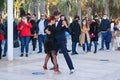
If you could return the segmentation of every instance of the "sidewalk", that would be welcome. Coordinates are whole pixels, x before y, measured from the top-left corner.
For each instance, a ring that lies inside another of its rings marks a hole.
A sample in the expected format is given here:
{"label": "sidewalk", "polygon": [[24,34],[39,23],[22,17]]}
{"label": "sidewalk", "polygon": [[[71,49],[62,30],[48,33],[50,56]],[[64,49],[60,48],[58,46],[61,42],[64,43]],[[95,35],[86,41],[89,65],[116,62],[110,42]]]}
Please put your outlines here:
{"label": "sidewalk", "polygon": [[[19,57],[20,53],[20,49],[14,49],[14,57],[15,57],[14,61],[10,62],[5,58],[3,58],[0,62],[0,80],[120,80],[120,52],[118,51],[108,51],[110,52],[104,51],[98,51],[98,53],[96,54],[91,53],[93,52],[87,53],[88,54],[82,52],[81,47],[79,47],[77,48],[79,55],[69,56],[71,56],[75,69],[75,73],[71,75],[69,74],[69,70],[66,63],[64,58],[62,54],[58,54],[57,59],[58,57],[58,62],[60,70],[63,73],[59,74],[54,74],[54,72],[50,70],[44,71],[42,67],[44,62],[45,54],[43,53],[39,54],[35,53],[34,54],[30,54],[28,58],[24,57]],[[48,64],[48,69],[52,67],[54,66],[50,63],[52,62],[50,60]],[[68,49],[71,49],[71,43],[69,39],[68,42]],[[31,74],[33,73],[40,73],[38,74]]]}

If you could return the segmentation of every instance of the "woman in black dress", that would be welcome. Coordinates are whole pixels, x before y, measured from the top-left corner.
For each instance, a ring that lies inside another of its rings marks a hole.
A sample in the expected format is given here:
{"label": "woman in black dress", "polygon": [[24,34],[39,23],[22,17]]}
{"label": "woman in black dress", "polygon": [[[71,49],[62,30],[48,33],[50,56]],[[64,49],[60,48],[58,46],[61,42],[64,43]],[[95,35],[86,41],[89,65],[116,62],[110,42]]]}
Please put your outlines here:
{"label": "woman in black dress", "polygon": [[49,21],[47,28],[46,26],[45,31],[47,35],[44,45],[45,53],[47,54],[45,60],[45,62],[43,68],[45,70],[47,70],[47,64],[50,57],[52,56],[53,60],[54,68],[54,72],[57,73],[59,72],[57,65],[56,52],[55,45],[55,41],[54,30],[55,18],[52,16],[48,18],[48,23]]}

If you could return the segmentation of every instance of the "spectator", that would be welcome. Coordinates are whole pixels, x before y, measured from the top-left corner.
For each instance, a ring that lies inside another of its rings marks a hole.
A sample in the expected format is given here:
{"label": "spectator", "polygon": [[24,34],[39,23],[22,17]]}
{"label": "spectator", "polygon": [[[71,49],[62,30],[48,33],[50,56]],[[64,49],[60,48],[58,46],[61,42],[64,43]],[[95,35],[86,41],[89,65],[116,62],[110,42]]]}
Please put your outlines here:
{"label": "spectator", "polygon": [[26,57],[28,57],[29,46],[29,42],[31,34],[30,30],[32,27],[31,23],[28,21],[27,22],[27,18],[24,16],[23,16],[21,21],[19,23],[17,27],[17,30],[20,31],[21,47],[21,55],[19,56],[23,57],[24,55],[24,47],[26,51]]}
{"label": "spectator", "polygon": [[41,14],[41,18],[37,21],[38,29],[39,29],[38,34],[38,41],[39,49],[38,53],[42,53],[42,42],[44,45],[45,37],[46,39],[46,35],[44,31],[44,30],[48,23],[46,18],[44,14]]}
{"label": "spectator", "polygon": [[78,42],[79,43],[80,30],[79,17],[80,16],[76,16],[75,15],[74,20],[70,25],[69,27],[71,36],[72,38],[72,54],[70,55],[73,55],[78,54],[76,50],[76,46]]}
{"label": "spectator", "polygon": [[[107,31],[110,27],[110,20],[109,22],[108,18],[106,14],[103,16],[103,20],[102,20],[100,25],[101,37],[101,46],[100,50],[104,50],[104,43],[107,44],[105,42],[107,34]],[[106,46],[107,48],[107,45]]]}

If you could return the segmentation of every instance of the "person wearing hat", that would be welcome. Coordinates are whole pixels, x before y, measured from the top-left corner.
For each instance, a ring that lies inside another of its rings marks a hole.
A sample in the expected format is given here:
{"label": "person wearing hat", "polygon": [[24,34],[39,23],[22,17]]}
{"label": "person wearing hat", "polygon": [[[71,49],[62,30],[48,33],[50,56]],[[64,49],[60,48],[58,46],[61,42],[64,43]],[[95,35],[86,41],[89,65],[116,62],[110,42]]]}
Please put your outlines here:
{"label": "person wearing hat", "polygon": [[38,53],[42,53],[42,43],[44,43],[46,35],[44,31],[45,27],[47,26],[48,22],[44,14],[41,14],[41,18],[37,21],[38,29],[39,29],[38,32],[38,41],[39,49]]}
{"label": "person wearing hat", "polygon": [[65,59],[70,70],[70,74],[71,74],[75,72],[72,61],[69,55],[68,54],[66,46],[66,41],[67,43],[65,35],[65,30],[67,29],[66,26],[67,28],[67,23],[64,21],[60,19],[60,12],[59,11],[55,11],[53,15],[54,15],[56,21],[54,27],[55,25],[55,30],[54,28],[55,32],[56,45],[57,47],[56,51],[57,53],[60,48],[63,53]]}

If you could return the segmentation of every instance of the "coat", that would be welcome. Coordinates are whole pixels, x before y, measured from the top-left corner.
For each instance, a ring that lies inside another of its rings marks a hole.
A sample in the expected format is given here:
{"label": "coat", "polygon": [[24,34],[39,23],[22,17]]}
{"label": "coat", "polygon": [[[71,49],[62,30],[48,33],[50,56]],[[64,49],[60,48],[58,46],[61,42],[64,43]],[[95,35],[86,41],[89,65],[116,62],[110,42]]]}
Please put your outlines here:
{"label": "coat", "polygon": [[[18,24],[17,29],[19,32],[20,30],[20,37],[29,36],[31,36],[31,31],[30,30],[32,27],[31,23],[29,21],[28,24],[26,24],[22,21]],[[23,27],[21,30],[22,25]]]}
{"label": "coat", "polygon": [[88,28],[84,26],[83,25],[83,29],[81,26],[81,33],[80,38],[80,42],[81,46],[83,44],[85,44],[85,36],[86,34],[87,42],[90,43],[89,29],[90,30],[88,26]]}
{"label": "coat", "polygon": [[96,22],[92,22],[91,26],[90,24],[90,29],[89,33],[90,35],[93,34],[96,36],[93,38],[91,38],[91,41],[98,41],[98,32],[99,34],[98,29],[98,23]]}
{"label": "coat", "polygon": [[78,21],[74,21],[70,24],[69,29],[70,27],[70,32],[72,40],[72,42],[79,42],[80,30],[80,23],[79,25]]}
{"label": "coat", "polygon": [[2,24],[0,24],[0,40],[4,40],[4,25]]}

